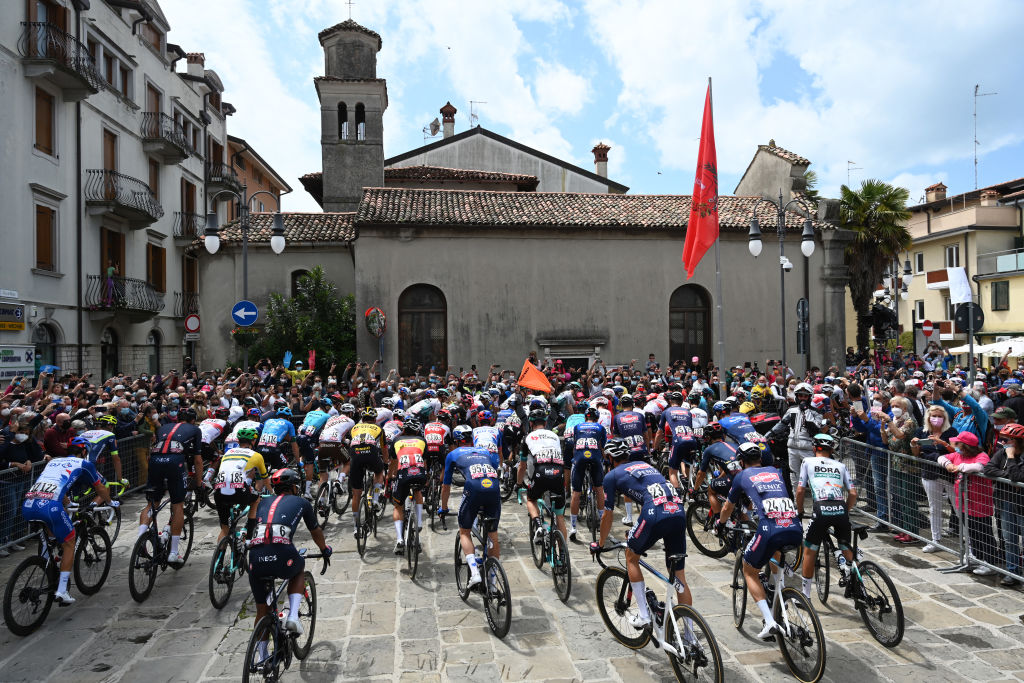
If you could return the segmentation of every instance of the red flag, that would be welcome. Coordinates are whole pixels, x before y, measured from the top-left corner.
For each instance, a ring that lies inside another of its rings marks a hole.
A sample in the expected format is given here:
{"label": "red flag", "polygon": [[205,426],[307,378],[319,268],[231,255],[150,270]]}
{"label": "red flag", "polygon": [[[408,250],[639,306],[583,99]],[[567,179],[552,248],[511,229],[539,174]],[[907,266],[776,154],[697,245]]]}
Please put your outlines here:
{"label": "red flag", "polygon": [[690,215],[687,227],[682,260],[688,279],[692,278],[694,270],[706,252],[715,242],[719,235],[717,162],[714,137],[713,124],[711,82],[709,81],[705,104],[694,188],[692,198]]}
{"label": "red flag", "polygon": [[314,370],[316,357],[316,353],[315,350],[310,350],[308,353],[308,370]]}
{"label": "red flag", "polygon": [[518,385],[546,393],[551,392],[553,388],[545,375],[527,359],[524,363],[524,365],[518,380]]}

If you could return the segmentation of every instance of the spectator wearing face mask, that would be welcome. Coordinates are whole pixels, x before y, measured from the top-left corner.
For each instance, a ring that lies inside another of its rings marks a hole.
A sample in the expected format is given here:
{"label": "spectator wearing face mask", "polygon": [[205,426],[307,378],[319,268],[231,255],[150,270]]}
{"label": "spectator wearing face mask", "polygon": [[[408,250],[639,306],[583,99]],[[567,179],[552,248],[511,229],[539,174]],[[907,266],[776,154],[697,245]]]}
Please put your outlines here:
{"label": "spectator wearing face mask", "polygon": [[[1024,534],[1024,495],[1021,488],[996,481],[994,485],[995,508],[999,517],[1001,538],[1003,542],[1005,566],[1006,570],[1017,575],[1024,573],[1021,567],[1021,552],[1022,546],[1018,539]],[[1012,421],[1000,427],[1000,441],[1005,442],[992,455],[990,461],[984,465],[982,472],[986,477],[1014,479],[1015,470],[1019,470],[1020,460],[1024,455],[1024,426]],[[1019,580],[1011,576],[1004,576],[1000,584],[1005,587],[1015,587],[1020,584]],[[1000,411],[1013,412],[1000,407]]]}
{"label": "spectator wearing face mask", "polygon": [[[961,515],[966,514],[968,535],[971,553],[974,557],[990,564],[996,564],[1000,561],[996,556],[997,545],[992,531],[993,501],[993,481],[978,475],[991,458],[981,449],[978,437],[974,432],[963,430],[950,440],[956,451],[939,457],[938,463],[956,478],[956,506]],[[975,575],[986,576],[994,573],[993,569],[982,565],[973,570]],[[965,488],[967,502],[965,511],[962,502]]]}
{"label": "spectator wearing face mask", "polygon": [[45,431],[43,442],[44,451],[52,457],[66,457],[69,453],[69,443],[76,435],[76,431],[71,428],[71,416],[65,413],[61,413],[56,416],[53,425]]}
{"label": "spectator wearing face mask", "polygon": [[945,410],[941,406],[933,405],[927,408],[925,414],[925,422],[919,434],[911,442],[912,455],[936,463],[935,465],[921,465],[921,482],[927,498],[929,510],[930,542],[921,550],[926,553],[938,552],[942,534],[942,514],[947,502],[952,505],[955,497],[953,476],[937,464],[940,457],[948,455],[956,450],[949,441],[958,434],[951,426]]}
{"label": "spectator wearing face mask", "polygon": [[[913,459],[889,456],[891,472],[889,486],[892,493],[892,506],[890,519],[895,526],[907,530],[917,531],[917,516],[916,481],[920,473],[920,468]],[[913,415],[909,401],[904,396],[895,396],[890,400],[891,419],[881,418],[881,434],[886,441],[888,450],[892,453],[912,455],[912,442],[918,430],[918,423]],[[894,536],[894,540],[901,543],[913,543],[914,539],[908,533],[900,532]]]}
{"label": "spectator wearing face mask", "polygon": [[[26,531],[17,512],[20,508],[20,503],[31,482],[33,464],[50,460],[44,454],[39,443],[30,435],[43,417],[35,413],[23,412],[12,418],[7,427],[0,431],[0,470],[15,469],[14,474],[4,477],[0,484],[0,545],[13,540]],[[14,550],[23,550],[24,546],[18,544],[11,546]],[[3,552],[0,556],[6,556]]]}
{"label": "spectator wearing face mask", "polygon": [[960,433],[968,431],[974,434],[982,444],[986,443],[986,438],[990,425],[988,414],[984,411],[968,389],[961,389],[957,383],[950,387],[952,383],[939,380],[935,383],[932,396],[932,403],[942,406],[948,413],[953,428]]}

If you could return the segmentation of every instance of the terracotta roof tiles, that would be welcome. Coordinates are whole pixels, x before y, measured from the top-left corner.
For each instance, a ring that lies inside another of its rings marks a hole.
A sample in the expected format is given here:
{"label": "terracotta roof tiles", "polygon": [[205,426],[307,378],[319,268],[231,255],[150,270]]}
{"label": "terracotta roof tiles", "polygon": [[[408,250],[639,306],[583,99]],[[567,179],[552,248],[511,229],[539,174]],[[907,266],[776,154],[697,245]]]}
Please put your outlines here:
{"label": "terracotta roof tiles", "polygon": [[317,36],[322,44],[324,39],[336,33],[343,31],[353,31],[362,33],[376,39],[377,45],[377,49],[380,50],[382,45],[381,35],[359,24],[351,19],[348,19],[344,21],[321,31]]}
{"label": "terracotta roof tiles", "polygon": [[759,145],[758,149],[763,150],[787,161],[795,165],[811,165],[810,160],[786,149],[778,146],[774,144],[774,140],[771,140],[768,145]]}
{"label": "terracotta roof tiles", "polygon": [[[349,242],[355,239],[356,232],[353,224],[355,213],[306,213],[284,212],[285,240],[292,243],[305,242]],[[272,231],[274,213],[250,213],[250,227],[248,239],[250,243],[269,243]],[[220,227],[220,237],[223,242],[236,242],[242,240],[242,233],[239,221],[235,220]]]}

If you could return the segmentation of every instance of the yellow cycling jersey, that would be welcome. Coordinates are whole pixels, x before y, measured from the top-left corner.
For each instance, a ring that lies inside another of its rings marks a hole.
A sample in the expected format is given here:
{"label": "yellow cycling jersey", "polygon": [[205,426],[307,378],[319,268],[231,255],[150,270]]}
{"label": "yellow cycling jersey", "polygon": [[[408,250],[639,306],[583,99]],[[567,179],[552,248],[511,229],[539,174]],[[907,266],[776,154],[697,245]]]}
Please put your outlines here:
{"label": "yellow cycling jersey", "polygon": [[250,449],[238,447],[229,450],[221,457],[220,471],[225,473],[230,472],[238,472],[247,473],[255,469],[258,479],[264,479],[269,476],[263,456],[259,453]]}
{"label": "yellow cycling jersey", "polygon": [[378,448],[380,453],[384,453],[386,449],[383,429],[374,423],[365,422],[361,422],[354,425],[350,432],[350,442],[353,449],[358,452],[369,445],[373,445]]}

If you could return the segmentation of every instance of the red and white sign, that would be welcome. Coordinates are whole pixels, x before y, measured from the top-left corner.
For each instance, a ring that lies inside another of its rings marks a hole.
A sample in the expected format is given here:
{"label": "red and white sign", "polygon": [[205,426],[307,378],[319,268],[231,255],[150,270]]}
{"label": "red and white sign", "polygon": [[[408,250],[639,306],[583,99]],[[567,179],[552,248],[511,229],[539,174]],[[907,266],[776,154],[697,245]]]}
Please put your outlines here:
{"label": "red and white sign", "polygon": [[184,328],[187,333],[198,333],[200,330],[200,318],[198,314],[189,314],[184,321]]}
{"label": "red and white sign", "polygon": [[921,330],[923,334],[927,337],[931,336],[934,329],[931,320],[924,320],[921,324]]}

